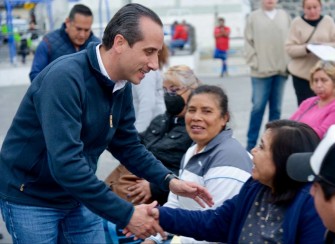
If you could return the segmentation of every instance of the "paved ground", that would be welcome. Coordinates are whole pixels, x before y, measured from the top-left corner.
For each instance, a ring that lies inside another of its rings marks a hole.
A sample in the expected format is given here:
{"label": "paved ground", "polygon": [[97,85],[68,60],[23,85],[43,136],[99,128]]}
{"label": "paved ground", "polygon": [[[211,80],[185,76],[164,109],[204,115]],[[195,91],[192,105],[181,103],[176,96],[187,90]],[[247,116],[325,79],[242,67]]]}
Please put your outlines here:
{"label": "paved ground", "polygon": [[[235,137],[245,146],[246,140],[246,132],[248,123],[251,104],[251,91],[250,80],[242,60],[236,58],[231,60],[231,70],[232,76],[223,78],[218,78],[220,62],[211,60],[203,60],[198,63],[196,72],[203,83],[213,84],[222,86],[226,91],[228,95],[230,104],[231,118],[230,125],[234,130]],[[28,57],[28,64],[18,64],[14,66],[0,60],[0,146],[9,127],[21,99],[29,85],[28,73],[29,73],[31,57]],[[296,102],[291,80],[288,80],[285,90],[282,114],[282,118],[286,118],[291,115],[296,108]],[[115,159],[106,152],[101,157],[97,173],[97,175],[100,179],[104,179],[117,163]],[[5,243],[11,243],[10,237],[5,230],[4,224],[0,219],[0,233],[4,233],[4,239],[0,240],[0,244]],[[267,118],[267,113],[264,117],[263,123]]]}

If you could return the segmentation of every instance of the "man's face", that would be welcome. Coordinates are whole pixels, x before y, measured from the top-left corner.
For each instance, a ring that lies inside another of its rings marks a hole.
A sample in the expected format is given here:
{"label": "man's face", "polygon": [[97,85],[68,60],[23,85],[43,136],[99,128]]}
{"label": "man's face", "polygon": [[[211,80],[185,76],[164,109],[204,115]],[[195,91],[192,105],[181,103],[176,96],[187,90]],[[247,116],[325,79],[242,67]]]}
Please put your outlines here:
{"label": "man's face", "polygon": [[91,28],[93,20],[92,16],[87,16],[79,14],[75,14],[73,20],[70,20],[68,17],[65,22],[66,26],[66,31],[69,36],[70,39],[73,44],[77,49],[86,42],[86,41],[89,37],[91,32]]}
{"label": "man's face", "polygon": [[310,192],[311,194],[314,198],[315,207],[319,215],[322,220],[324,225],[330,230],[335,233],[335,196],[331,196],[333,197],[328,201],[325,199],[323,191],[320,184],[318,182],[314,182],[312,187],[311,188]]}
{"label": "man's face", "polygon": [[126,40],[122,48],[122,52],[119,58],[120,63],[119,64],[120,73],[119,74],[123,79],[128,80],[134,84],[139,84],[144,77],[146,73],[152,70],[156,70],[159,68],[158,59],[159,52],[162,48],[163,44],[164,36],[162,27],[150,19],[146,17],[142,17],[140,21],[140,28],[143,36],[143,40],[136,42],[131,48]]}
{"label": "man's face", "polygon": [[271,11],[272,10],[276,7],[277,1],[278,0],[263,0],[263,9],[267,11]]}

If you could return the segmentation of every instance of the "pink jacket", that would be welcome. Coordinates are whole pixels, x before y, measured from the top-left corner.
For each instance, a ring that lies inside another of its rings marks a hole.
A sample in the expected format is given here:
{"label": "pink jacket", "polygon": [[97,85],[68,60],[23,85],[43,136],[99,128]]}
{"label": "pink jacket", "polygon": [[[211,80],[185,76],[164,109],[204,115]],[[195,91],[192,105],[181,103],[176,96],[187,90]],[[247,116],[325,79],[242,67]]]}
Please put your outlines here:
{"label": "pink jacket", "polygon": [[320,108],[317,106],[317,102],[319,99],[318,95],[307,99],[303,101],[297,110],[297,111],[289,118],[293,120],[302,122],[307,124],[313,128],[320,138],[322,138],[328,129],[331,125],[335,124],[335,100],[332,101],[324,107]]}

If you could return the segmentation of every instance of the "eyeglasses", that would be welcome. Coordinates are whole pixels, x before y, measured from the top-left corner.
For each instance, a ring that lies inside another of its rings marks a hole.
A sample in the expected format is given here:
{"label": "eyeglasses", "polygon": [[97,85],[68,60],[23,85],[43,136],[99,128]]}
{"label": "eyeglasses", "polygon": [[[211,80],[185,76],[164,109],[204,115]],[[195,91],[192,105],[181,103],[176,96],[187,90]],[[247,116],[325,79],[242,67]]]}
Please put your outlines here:
{"label": "eyeglasses", "polygon": [[[171,96],[175,96],[184,94],[186,91],[190,89],[190,87],[188,86],[184,86],[180,87],[175,87],[168,89],[164,87],[163,88],[164,94],[167,94]],[[178,92],[183,91],[180,93]]]}

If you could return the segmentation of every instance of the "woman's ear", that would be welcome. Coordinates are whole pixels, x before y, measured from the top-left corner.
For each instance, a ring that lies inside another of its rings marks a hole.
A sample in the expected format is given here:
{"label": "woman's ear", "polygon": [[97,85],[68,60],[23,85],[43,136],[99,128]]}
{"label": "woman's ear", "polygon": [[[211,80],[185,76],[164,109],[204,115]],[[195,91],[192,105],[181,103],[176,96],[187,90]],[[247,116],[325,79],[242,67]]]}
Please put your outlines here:
{"label": "woman's ear", "polygon": [[230,116],[228,112],[223,116],[222,121],[222,128],[225,128],[230,119]]}
{"label": "woman's ear", "polygon": [[226,112],[225,116],[224,114],[224,118],[226,121],[227,124],[230,120],[230,116],[229,112]]}

